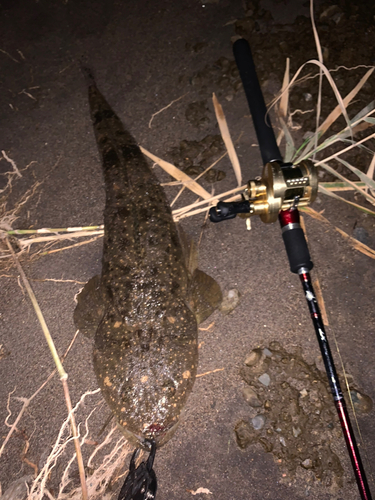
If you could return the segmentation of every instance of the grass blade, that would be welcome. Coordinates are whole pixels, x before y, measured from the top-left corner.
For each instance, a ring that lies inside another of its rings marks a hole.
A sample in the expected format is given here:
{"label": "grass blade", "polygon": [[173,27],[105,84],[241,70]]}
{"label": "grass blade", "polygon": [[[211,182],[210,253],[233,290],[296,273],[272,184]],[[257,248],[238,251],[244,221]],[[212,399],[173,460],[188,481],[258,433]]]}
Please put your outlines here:
{"label": "grass blade", "polygon": [[345,199],[324,188],[322,185],[319,185],[319,192],[327,195],[331,197],[344,202],[359,209],[369,215],[375,216],[375,212],[368,209],[360,205]]}
{"label": "grass blade", "polygon": [[[358,83],[352,90],[343,100],[345,106],[346,108],[367,81],[373,72],[375,68],[370,68]],[[337,119],[343,112],[338,104],[335,109],[331,112],[324,122],[319,126],[318,131],[323,135],[328,129]],[[360,119],[356,117],[357,120]]]}
{"label": "grass blade", "polygon": [[375,181],[357,168],[353,166],[349,163],[343,159],[337,156],[337,160],[341,162],[344,165],[356,175],[358,176],[360,180],[366,184],[369,188],[374,189],[375,189]]}
{"label": "grass blade", "polygon": [[190,177],[179,169],[170,163],[154,155],[142,147],[140,147],[141,151],[152,160],[165,170],[166,172],[177,180],[180,181],[193,192],[202,198],[207,199],[211,198],[211,196],[202,186],[197,183]]}
{"label": "grass blade", "polygon": [[[334,225],[334,229],[342,235],[346,239],[350,242],[353,248],[370,257],[375,259],[375,250],[362,243],[356,239],[350,236],[345,232]],[[300,209],[305,213],[314,218],[331,226],[331,224],[322,214],[317,212],[310,207],[305,207]]]}
{"label": "grass blade", "polygon": [[[351,191],[355,189],[346,183],[348,182],[320,182],[319,185],[330,191]],[[356,185],[360,188],[365,188],[366,184],[362,182],[355,182]]]}
{"label": "grass blade", "polygon": [[287,126],[283,118],[279,116],[280,123],[285,136],[286,143],[285,146],[285,154],[284,161],[286,162],[290,162],[294,156],[295,154],[295,147],[293,139]]}
{"label": "grass blade", "polygon": [[374,137],[375,137],[375,133],[374,133],[357,142],[351,141],[351,145],[346,148],[345,149],[331,155],[323,160],[316,162],[316,166],[318,166],[324,162],[325,163],[332,159],[337,158],[338,156],[343,154],[347,152],[355,147],[359,146],[365,142],[366,141]]}
{"label": "grass blade", "polygon": [[241,169],[237,154],[234,147],[229,130],[226,119],[224,114],[223,109],[216,96],[213,92],[213,103],[217,120],[219,125],[220,131],[230,159],[236,178],[238,186],[241,186],[242,180],[242,176]]}
{"label": "grass blade", "polygon": [[318,163],[326,170],[329,172],[333,175],[345,182],[358,192],[364,196],[370,203],[374,203],[374,198],[356,185],[355,183],[346,178],[341,174],[327,164],[323,162],[316,162]]}

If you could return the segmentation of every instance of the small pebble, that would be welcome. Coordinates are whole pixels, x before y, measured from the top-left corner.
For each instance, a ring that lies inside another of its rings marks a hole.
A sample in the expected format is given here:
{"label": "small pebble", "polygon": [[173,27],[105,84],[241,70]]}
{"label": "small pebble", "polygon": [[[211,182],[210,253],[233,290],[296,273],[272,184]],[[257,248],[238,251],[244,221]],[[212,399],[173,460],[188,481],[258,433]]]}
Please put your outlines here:
{"label": "small pebble", "polygon": [[241,449],[245,449],[250,444],[254,443],[256,439],[256,435],[250,426],[249,422],[241,420],[236,425],[234,429],[236,437],[236,441],[238,445]]}
{"label": "small pebble", "polygon": [[307,390],[305,388],[300,391],[301,398],[303,398],[307,396],[308,394]]}
{"label": "small pebble", "polygon": [[273,443],[268,440],[264,438],[259,438],[259,442],[263,447],[266,453],[272,452],[273,448]]}
{"label": "small pebble", "polygon": [[235,289],[231,289],[224,295],[222,303],[221,302],[220,310],[223,315],[226,315],[233,311],[237,306],[239,302],[240,298],[240,293]]}
{"label": "small pebble", "polygon": [[373,402],[371,398],[370,397],[355,390],[351,390],[350,392],[353,404],[355,409],[363,413],[368,413],[372,410],[373,406]]}
{"label": "small pebble", "polygon": [[367,244],[369,239],[369,235],[367,231],[362,227],[357,226],[353,231],[353,237],[363,244]]}
{"label": "small pebble", "polygon": [[301,464],[305,469],[309,469],[312,468],[312,461],[311,459],[308,459],[304,460]]}
{"label": "small pebble", "polygon": [[285,447],[286,447],[286,442],[284,437],[282,436],[280,436],[279,439],[281,444]]}
{"label": "small pebble", "polygon": [[268,387],[270,383],[270,377],[267,373],[263,373],[258,379],[262,384]]}
{"label": "small pebble", "polygon": [[249,405],[255,408],[260,406],[261,408],[262,404],[258,397],[256,393],[251,387],[247,386],[248,387],[244,387],[242,393],[244,398]]}
{"label": "small pebble", "polygon": [[265,424],[266,420],[265,416],[263,415],[258,415],[251,420],[253,426],[255,430],[259,430],[263,428]]}
{"label": "small pebble", "polygon": [[297,438],[301,433],[302,432],[300,428],[298,427],[296,428],[294,427],[292,428],[294,437]]}
{"label": "small pebble", "polygon": [[254,349],[249,353],[245,359],[245,364],[248,366],[252,366],[256,365],[261,358],[262,354],[262,353],[261,349]]}
{"label": "small pebble", "polygon": [[273,356],[272,355],[272,353],[269,349],[265,348],[264,347],[263,352],[264,356],[269,357]]}

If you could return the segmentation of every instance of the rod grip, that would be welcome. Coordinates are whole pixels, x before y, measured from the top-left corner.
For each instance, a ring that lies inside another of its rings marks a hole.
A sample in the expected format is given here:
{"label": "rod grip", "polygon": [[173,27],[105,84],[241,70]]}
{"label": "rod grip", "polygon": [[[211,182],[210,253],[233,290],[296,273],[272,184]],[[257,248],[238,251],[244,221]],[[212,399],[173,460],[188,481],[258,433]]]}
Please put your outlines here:
{"label": "rod grip", "polygon": [[279,220],[282,230],[282,234],[290,266],[290,271],[297,274],[302,269],[309,272],[313,267],[313,263],[312,263],[304,232],[300,224],[300,216],[297,207],[291,207],[290,209],[279,212]]}
{"label": "rod grip", "polygon": [[290,271],[297,274],[303,268],[309,271],[314,267],[310,256],[309,251],[304,233],[301,227],[297,227],[289,229],[286,225],[282,234],[290,266]]}
{"label": "rod grip", "polygon": [[248,43],[245,39],[238,39],[233,45],[233,51],[235,59],[240,75],[252,117],[261,153],[263,164],[273,161],[282,161],[282,159],[272,127],[258,79],[250,47]]}

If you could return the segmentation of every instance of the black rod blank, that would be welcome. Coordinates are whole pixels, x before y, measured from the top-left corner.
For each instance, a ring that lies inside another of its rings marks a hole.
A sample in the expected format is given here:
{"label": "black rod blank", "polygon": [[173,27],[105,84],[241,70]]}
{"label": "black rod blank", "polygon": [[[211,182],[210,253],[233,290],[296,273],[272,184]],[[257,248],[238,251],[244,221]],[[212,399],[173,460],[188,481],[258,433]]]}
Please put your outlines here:
{"label": "black rod blank", "polygon": [[282,158],[276,140],[264,99],[257,76],[253,59],[250,47],[248,43],[245,39],[238,39],[233,45],[233,51],[235,59],[240,75],[251,113],[264,166],[267,162],[278,161],[282,162]]}
{"label": "black rod blank", "polygon": [[362,500],[372,500],[371,494],[353,430],[348,413],[338,378],[330,348],[326,334],[320,310],[316,299],[309,272],[301,269],[300,276],[301,281],[310,312],[322,356],[324,363],[335,405],[340,421],[348,452],[350,457],[361,499]]}

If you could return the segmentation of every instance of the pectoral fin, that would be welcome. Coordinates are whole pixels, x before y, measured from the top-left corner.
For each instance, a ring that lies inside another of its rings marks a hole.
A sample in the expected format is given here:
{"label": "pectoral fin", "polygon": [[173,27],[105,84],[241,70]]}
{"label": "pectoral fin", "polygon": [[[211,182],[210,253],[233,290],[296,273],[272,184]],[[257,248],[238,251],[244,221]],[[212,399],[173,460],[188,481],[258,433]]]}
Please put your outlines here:
{"label": "pectoral fin", "polygon": [[89,280],[77,297],[77,305],[73,315],[75,326],[86,336],[93,337],[104,314],[104,306],[100,283],[100,276],[95,276]]}
{"label": "pectoral fin", "polygon": [[198,324],[202,323],[206,319],[218,308],[222,300],[222,293],[219,285],[215,280],[204,272],[196,268],[193,275],[190,290],[190,306],[196,316]]}

